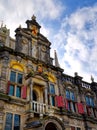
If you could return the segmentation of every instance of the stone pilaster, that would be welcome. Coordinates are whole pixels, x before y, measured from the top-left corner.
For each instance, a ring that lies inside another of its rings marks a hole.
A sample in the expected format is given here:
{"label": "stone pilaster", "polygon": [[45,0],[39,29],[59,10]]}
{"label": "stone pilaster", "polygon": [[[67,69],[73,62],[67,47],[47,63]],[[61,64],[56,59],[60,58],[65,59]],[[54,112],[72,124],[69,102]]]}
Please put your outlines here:
{"label": "stone pilaster", "polygon": [[3,113],[4,107],[4,102],[0,100],[0,130],[3,130],[4,116],[4,111]]}
{"label": "stone pilaster", "polygon": [[9,53],[5,51],[5,52],[2,53],[0,57],[2,58],[1,63],[1,72],[0,85],[0,91],[4,93],[6,93],[6,81],[8,77],[8,72],[7,74],[8,70],[7,72],[8,68],[9,58]]}

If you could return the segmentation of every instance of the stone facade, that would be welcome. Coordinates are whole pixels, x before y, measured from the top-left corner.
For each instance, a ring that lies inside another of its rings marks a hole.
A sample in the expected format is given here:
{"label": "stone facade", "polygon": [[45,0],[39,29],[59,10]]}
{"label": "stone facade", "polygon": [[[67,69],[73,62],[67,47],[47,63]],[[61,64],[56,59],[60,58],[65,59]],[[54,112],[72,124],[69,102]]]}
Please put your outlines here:
{"label": "stone facade", "polygon": [[1,26],[0,31],[0,130],[59,130],[97,130],[97,84],[93,79],[91,84],[82,80],[82,77],[75,73],[74,77],[63,73],[64,70],[59,66],[58,59],[55,51],[55,65],[53,65],[53,58],[50,57],[50,48],[51,44],[49,40],[39,32],[41,27],[37,22],[34,15],[31,20],[26,20],[27,28],[20,27],[15,30],[16,34],[16,38],[15,40],[10,37],[9,30],[5,27]]}

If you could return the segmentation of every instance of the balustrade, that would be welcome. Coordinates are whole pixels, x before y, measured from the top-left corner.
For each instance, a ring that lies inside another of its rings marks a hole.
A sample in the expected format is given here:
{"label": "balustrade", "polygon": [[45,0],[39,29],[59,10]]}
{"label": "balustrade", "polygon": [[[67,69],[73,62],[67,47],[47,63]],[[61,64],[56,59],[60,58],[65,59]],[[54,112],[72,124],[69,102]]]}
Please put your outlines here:
{"label": "balustrade", "polygon": [[33,112],[43,114],[47,113],[46,112],[46,106],[47,108],[46,104],[41,103],[34,101],[33,102]]}

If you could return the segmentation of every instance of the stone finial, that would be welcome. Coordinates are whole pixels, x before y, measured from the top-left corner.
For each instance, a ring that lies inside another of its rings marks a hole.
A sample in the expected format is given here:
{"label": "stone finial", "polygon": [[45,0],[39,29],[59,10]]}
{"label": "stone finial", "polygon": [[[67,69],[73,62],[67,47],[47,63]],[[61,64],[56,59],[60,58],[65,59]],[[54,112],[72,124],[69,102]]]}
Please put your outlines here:
{"label": "stone finial", "polygon": [[32,20],[36,20],[36,16],[34,14],[32,17]]}
{"label": "stone finial", "polygon": [[54,50],[55,60],[55,65],[56,67],[60,67],[57,55],[56,50]]}
{"label": "stone finial", "polygon": [[76,72],[73,74],[76,76],[78,76],[78,73]]}
{"label": "stone finial", "polygon": [[21,28],[21,24],[20,23],[19,28]]}
{"label": "stone finial", "polygon": [[94,79],[92,75],[91,76],[91,81],[94,82]]}

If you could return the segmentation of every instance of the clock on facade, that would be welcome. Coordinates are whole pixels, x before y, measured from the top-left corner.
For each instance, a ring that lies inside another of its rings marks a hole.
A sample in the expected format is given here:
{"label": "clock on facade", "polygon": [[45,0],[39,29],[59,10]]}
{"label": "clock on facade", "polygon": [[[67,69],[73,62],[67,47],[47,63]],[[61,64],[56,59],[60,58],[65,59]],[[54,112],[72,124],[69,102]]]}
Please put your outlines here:
{"label": "clock on facade", "polygon": [[36,26],[32,26],[32,33],[33,35],[37,35],[38,31],[37,27]]}

